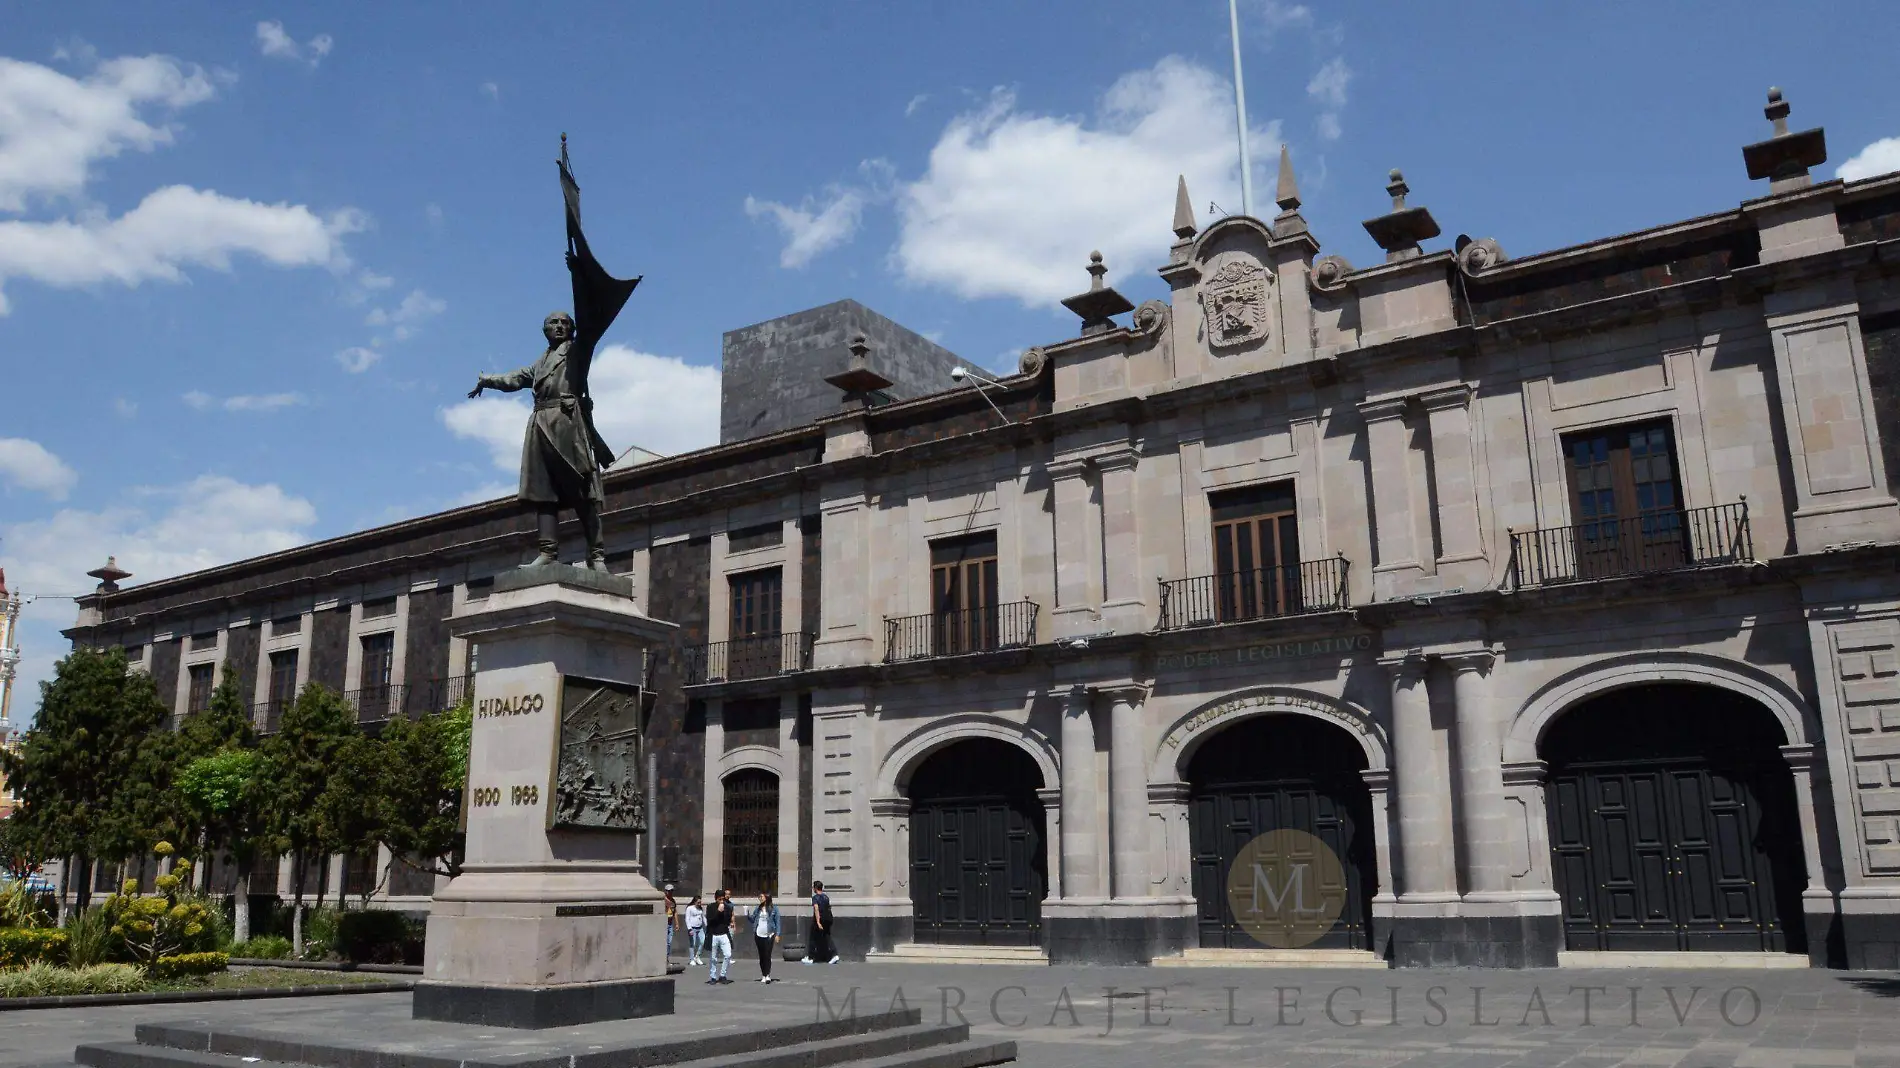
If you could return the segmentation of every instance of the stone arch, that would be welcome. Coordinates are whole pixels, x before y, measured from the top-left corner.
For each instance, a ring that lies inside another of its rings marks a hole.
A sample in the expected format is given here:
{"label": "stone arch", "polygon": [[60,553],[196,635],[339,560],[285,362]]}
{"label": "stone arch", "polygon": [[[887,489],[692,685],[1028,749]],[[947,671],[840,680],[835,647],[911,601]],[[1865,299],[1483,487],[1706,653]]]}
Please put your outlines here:
{"label": "stone arch", "polygon": [[1342,728],[1353,736],[1365,753],[1368,771],[1384,771],[1390,767],[1386,734],[1367,709],[1344,699],[1293,687],[1269,686],[1245,689],[1199,705],[1174,719],[1163,733],[1149,766],[1150,782],[1184,782],[1186,766],[1199,746],[1228,726],[1263,715],[1290,714],[1309,716]]}
{"label": "stone arch", "polygon": [[1646,651],[1623,654],[1581,666],[1543,685],[1526,701],[1511,722],[1503,743],[1503,759],[1506,764],[1536,762],[1540,740],[1553,722],[1565,711],[1588,699],[1622,688],[1668,682],[1710,685],[1751,699],[1765,707],[1781,726],[1787,746],[1813,742],[1812,713],[1804,700],[1789,686],[1765,672],[1746,663],[1700,653]]}
{"label": "stone arch", "polygon": [[1192,261],[1199,265],[1205,262],[1210,247],[1219,241],[1232,237],[1243,237],[1249,235],[1264,245],[1272,240],[1271,229],[1264,223],[1250,216],[1230,215],[1212,222],[1197,235],[1191,256]]}
{"label": "stone arch", "polygon": [[1042,788],[1054,788],[1059,782],[1060,773],[1054,749],[1046,735],[1029,727],[983,714],[963,713],[939,719],[913,732],[890,749],[879,766],[873,798],[901,796],[915,769],[931,754],[955,742],[979,738],[1001,740],[1025,750],[1035,762],[1043,778]]}
{"label": "stone arch", "polygon": [[723,752],[717,757],[716,768],[717,778],[721,781],[738,771],[748,769],[762,770],[782,778],[786,773],[784,756],[778,749],[759,745],[745,745]]}

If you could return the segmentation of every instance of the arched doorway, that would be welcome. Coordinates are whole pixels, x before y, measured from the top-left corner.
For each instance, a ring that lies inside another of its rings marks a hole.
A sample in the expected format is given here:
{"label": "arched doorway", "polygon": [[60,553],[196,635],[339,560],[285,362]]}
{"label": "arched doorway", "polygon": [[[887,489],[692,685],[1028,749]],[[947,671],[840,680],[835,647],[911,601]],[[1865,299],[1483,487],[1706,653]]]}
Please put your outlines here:
{"label": "arched doorway", "polygon": [[723,885],[740,901],[763,892],[779,893],[779,785],[777,776],[763,769],[748,768],[733,772],[724,779]]}
{"label": "arched doorway", "polygon": [[1780,725],[1767,709],[1745,697],[1716,687],[1690,684],[1654,684],[1616,690],[1580,703],[1560,715],[1539,744],[1549,775],[1547,803],[1554,879],[1563,903],[1566,945],[1571,950],[1805,951],[1800,894],[1807,879],[1792,775],[1778,749],[1784,740]]}
{"label": "arched doorway", "polygon": [[[1370,946],[1370,904],[1376,890],[1376,861],[1370,793],[1361,775],[1367,764],[1363,748],[1347,731],[1301,714],[1270,714],[1239,722],[1203,742],[1188,762],[1192,883],[1197,905],[1200,945],[1205,948],[1258,948],[1262,946],[1364,949]],[[1284,884],[1274,887],[1288,930],[1271,932],[1266,942],[1255,935],[1266,930],[1257,914],[1243,924],[1228,896],[1229,879],[1235,859],[1255,840],[1278,830],[1299,831],[1318,839],[1339,860],[1339,868],[1309,863],[1309,858],[1262,855],[1260,845],[1247,857],[1281,873]],[[1299,925],[1302,913],[1322,905],[1338,907],[1338,920],[1317,937]]]}
{"label": "arched doorway", "polygon": [[927,757],[912,774],[909,786],[911,891],[916,942],[1034,946],[1040,943],[1040,907],[1047,885],[1044,813],[1037,793],[1043,778],[1033,758],[1018,747],[992,738],[955,741]]}

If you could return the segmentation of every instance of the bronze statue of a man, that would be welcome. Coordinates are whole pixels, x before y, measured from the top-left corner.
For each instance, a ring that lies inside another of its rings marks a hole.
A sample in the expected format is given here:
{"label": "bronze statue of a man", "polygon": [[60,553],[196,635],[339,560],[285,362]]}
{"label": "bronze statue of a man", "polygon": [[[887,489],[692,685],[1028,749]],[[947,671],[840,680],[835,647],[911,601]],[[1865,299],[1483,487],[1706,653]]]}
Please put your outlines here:
{"label": "bronze statue of a man", "polygon": [[543,329],[549,347],[534,364],[509,373],[480,375],[469,397],[478,397],[486,388],[507,392],[533,390],[534,409],[524,437],[517,499],[533,505],[537,513],[537,556],[527,567],[558,563],[558,511],[564,507],[576,510],[586,541],[588,568],[607,570],[599,512],[604,502],[600,470],[613,459],[593,427],[583,367],[572,357],[576,333],[575,321],[569,313],[557,310],[545,318]]}
{"label": "bronze statue of a man", "polygon": [[607,571],[601,521],[604,500],[602,474],[616,457],[595,429],[587,380],[596,346],[641,279],[618,279],[608,274],[597,261],[581,230],[578,185],[573,178],[564,133],[558,167],[565,206],[567,247],[566,258],[574,299],[574,314],[557,310],[543,321],[548,348],[533,365],[502,375],[481,375],[468,397],[475,398],[488,388],[504,391],[533,390],[534,410],[525,434],[517,499],[532,505],[537,512],[536,555],[528,567],[558,564],[558,513],[563,506],[575,509],[587,542],[587,568]]}

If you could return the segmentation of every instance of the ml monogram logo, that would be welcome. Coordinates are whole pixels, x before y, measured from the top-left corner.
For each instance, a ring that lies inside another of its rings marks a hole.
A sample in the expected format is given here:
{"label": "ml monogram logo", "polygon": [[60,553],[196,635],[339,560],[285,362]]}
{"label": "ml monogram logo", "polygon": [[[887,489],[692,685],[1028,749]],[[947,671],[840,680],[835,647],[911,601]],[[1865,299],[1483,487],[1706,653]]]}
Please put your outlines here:
{"label": "ml monogram logo", "polygon": [[1265,833],[1248,842],[1233,859],[1227,881],[1227,903],[1236,923],[1263,946],[1281,949],[1301,948],[1317,941],[1335,927],[1346,901],[1346,877],[1339,857],[1321,839],[1300,830],[1282,829]]}

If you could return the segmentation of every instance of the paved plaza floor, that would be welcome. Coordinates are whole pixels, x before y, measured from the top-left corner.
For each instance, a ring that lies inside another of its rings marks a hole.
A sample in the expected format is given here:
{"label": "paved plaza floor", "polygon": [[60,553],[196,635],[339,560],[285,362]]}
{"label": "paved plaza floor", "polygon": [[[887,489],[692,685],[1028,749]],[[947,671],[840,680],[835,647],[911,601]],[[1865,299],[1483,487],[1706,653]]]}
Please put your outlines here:
{"label": "paved plaza floor", "polygon": [[[564,1037],[581,1040],[797,1020],[906,1006],[922,1010],[925,1022],[968,1020],[974,1035],[1015,1039],[1023,1068],[1246,1068],[1254,1066],[1559,1066],[1678,1065],[1687,1067],[1900,1066],[1900,975],[1822,971],[1640,970],[1437,971],[1020,967],[882,964],[778,965],[779,984],[759,985],[755,964],[736,966],[733,986],[708,987],[699,968],[678,977],[678,1012],[673,1018],[575,1028]],[[0,1012],[0,1068],[65,1062],[80,1042],[129,1041],[138,1022],[194,1020],[320,1033],[351,1043],[387,1036],[423,1050],[439,1042],[487,1034],[519,1051],[564,1039],[563,1032],[486,1031],[410,1021],[407,993],[218,1003]]]}

